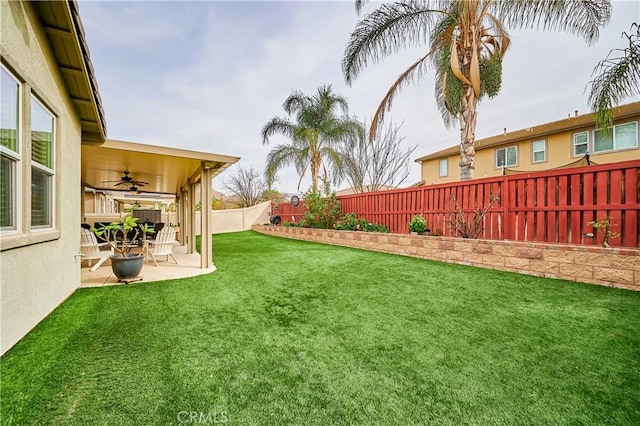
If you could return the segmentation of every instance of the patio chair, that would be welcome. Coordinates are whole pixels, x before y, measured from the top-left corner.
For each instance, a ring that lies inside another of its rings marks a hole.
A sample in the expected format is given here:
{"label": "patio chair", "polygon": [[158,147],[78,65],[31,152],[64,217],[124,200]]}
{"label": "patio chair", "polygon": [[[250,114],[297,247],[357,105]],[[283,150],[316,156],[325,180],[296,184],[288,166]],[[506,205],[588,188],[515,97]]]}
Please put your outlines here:
{"label": "patio chair", "polygon": [[155,239],[146,242],[147,246],[146,251],[148,255],[147,259],[151,258],[156,266],[158,266],[156,257],[161,256],[167,256],[167,262],[171,256],[177,265],[178,261],[173,252],[173,245],[177,243],[175,229],[171,227],[165,227],[156,234]]}
{"label": "patio chair", "polygon": [[[83,255],[82,260],[89,260],[89,266],[91,266],[93,260],[98,260],[98,262],[90,268],[90,271],[94,271],[98,268],[115,253],[113,249],[108,243],[98,243],[96,236],[92,231],[81,227],[81,252]],[[101,250],[101,248],[109,245],[109,250]]]}
{"label": "patio chair", "polygon": [[153,229],[154,232],[147,235],[146,237],[147,239],[152,241],[156,239],[156,237],[160,231],[164,228],[165,224],[165,223],[162,222],[158,222],[154,224]]}

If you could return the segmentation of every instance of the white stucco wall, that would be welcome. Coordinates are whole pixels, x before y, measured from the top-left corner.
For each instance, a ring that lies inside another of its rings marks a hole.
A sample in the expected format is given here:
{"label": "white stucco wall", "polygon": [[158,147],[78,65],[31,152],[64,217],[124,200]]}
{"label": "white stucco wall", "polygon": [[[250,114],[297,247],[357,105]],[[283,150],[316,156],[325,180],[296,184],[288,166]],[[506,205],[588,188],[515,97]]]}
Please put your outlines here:
{"label": "white stucco wall", "polygon": [[80,122],[69,99],[45,35],[40,26],[37,15],[29,3],[1,1],[0,6],[0,53],[5,64],[37,94],[57,116],[56,161],[57,211],[57,232],[53,241],[39,242],[35,239],[28,245],[5,250],[0,253],[0,353],[4,353],[25,335],[71,294],[80,285],[80,272],[79,261],[74,256],[79,250],[79,232],[81,209],[80,170],[80,153],[81,137]]}
{"label": "white stucco wall", "polygon": [[[222,233],[236,232],[250,230],[253,225],[268,223],[269,219],[270,202],[266,202],[250,207],[241,209],[213,210],[213,231],[215,234]],[[195,234],[200,236],[200,212],[196,212]]]}

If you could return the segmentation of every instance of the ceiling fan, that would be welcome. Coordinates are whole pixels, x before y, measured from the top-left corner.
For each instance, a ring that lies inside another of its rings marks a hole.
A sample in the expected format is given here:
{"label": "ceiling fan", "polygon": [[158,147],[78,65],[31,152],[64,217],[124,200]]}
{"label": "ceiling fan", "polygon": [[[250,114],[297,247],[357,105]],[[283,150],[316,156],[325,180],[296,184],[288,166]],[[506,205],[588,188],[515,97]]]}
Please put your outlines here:
{"label": "ceiling fan", "polygon": [[100,183],[112,183],[116,182],[113,186],[125,185],[129,185],[136,190],[139,185],[140,187],[150,184],[147,182],[141,181],[133,179],[133,177],[129,176],[129,171],[123,171],[124,175],[119,180],[107,181],[103,181]]}

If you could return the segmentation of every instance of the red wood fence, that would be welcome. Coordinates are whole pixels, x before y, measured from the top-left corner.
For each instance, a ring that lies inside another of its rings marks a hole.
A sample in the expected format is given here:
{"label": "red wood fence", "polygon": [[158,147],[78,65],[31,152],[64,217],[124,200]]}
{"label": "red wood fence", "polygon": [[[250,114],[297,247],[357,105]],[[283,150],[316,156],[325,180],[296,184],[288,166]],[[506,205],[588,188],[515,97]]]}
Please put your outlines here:
{"label": "red wood fence", "polygon": [[[338,197],[343,213],[354,212],[358,217],[387,226],[392,233],[408,233],[408,223],[414,215],[423,214],[431,231],[441,230],[444,235],[452,236],[456,233],[450,221],[455,210],[450,196],[454,196],[466,217],[471,217],[474,211],[488,205],[491,195],[499,197],[484,218],[484,229],[479,238],[487,239],[580,244],[600,244],[603,236],[596,234],[596,239],[583,236],[595,230],[586,223],[609,215],[615,225],[611,230],[620,233],[620,237],[611,240],[611,246],[640,247],[640,160],[617,163],[519,174],[403,189],[351,195]],[[279,204],[277,212],[284,221],[299,221],[306,211],[303,202],[295,207],[288,203]]]}

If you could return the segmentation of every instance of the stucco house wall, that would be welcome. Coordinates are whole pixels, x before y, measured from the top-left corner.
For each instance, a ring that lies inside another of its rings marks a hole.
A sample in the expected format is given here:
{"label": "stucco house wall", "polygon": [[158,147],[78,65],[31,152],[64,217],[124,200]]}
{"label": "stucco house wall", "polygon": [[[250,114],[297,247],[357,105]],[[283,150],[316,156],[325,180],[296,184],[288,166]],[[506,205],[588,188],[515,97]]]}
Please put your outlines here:
{"label": "stucco house wall", "polygon": [[[68,95],[46,37],[32,4],[25,2],[1,1],[0,5],[1,33],[0,55],[4,66],[23,82],[23,89],[29,89],[42,100],[55,117],[55,146],[54,229],[45,231],[22,229],[19,235],[2,235],[2,251],[0,255],[0,324],[0,353],[4,353],[73,292],[80,281],[79,259],[75,256],[79,249],[79,235],[81,195],[80,186],[80,166],[81,124]],[[29,167],[23,167],[22,194],[28,194]],[[21,146],[25,144],[24,128],[29,129],[29,112],[23,114]],[[22,101],[29,100],[29,90],[23,90]],[[30,213],[23,208],[29,204],[22,202],[22,217]],[[29,165],[30,159],[23,155],[22,161]]]}

